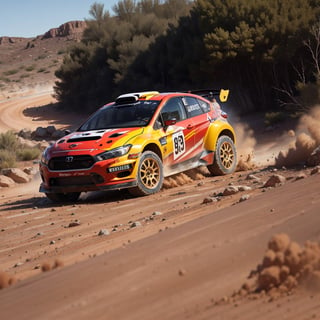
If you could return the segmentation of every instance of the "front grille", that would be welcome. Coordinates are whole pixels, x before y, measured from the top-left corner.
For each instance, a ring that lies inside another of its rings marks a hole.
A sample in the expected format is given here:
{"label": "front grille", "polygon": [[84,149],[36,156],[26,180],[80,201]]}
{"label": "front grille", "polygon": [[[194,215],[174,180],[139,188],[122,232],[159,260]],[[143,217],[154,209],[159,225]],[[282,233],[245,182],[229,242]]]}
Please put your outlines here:
{"label": "front grille", "polygon": [[93,181],[92,177],[88,176],[81,176],[79,177],[69,177],[55,178],[51,178],[49,182],[50,186],[73,186],[90,185],[94,185],[94,181]]}
{"label": "front grille", "polygon": [[80,169],[85,169],[89,168],[94,164],[94,160],[91,156],[87,155],[82,155],[78,156],[70,156],[58,157],[52,158],[49,162],[48,166],[50,170],[55,171],[75,170]]}

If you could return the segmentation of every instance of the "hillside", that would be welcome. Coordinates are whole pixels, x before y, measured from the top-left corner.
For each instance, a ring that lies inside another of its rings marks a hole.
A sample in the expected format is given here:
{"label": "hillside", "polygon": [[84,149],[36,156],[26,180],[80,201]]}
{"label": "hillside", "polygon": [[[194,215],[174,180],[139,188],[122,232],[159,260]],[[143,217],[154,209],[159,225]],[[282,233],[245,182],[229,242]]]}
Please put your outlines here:
{"label": "hillside", "polygon": [[49,29],[45,34],[32,38],[10,37],[0,37],[0,99],[11,97],[16,92],[27,92],[31,89],[36,89],[39,87],[46,87],[51,88],[56,79],[54,75],[55,70],[59,67],[63,60],[63,57],[68,48],[80,40],[86,25],[85,21],[70,21],[56,28]]}

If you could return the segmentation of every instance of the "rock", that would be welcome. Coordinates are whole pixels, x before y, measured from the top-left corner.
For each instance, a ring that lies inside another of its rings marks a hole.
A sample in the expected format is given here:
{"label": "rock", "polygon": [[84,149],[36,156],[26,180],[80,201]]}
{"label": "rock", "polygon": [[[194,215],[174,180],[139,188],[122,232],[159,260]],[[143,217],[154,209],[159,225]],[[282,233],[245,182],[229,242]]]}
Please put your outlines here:
{"label": "rock", "polygon": [[101,229],[98,234],[98,236],[103,236],[108,235],[111,233],[106,229]]}
{"label": "rock", "polygon": [[155,211],[151,214],[154,216],[158,216],[162,215],[162,213],[158,211]]}
{"label": "rock", "polygon": [[305,175],[307,174],[301,173],[295,177],[296,182],[298,180],[304,179],[308,176]]}
{"label": "rock", "polygon": [[259,182],[260,182],[261,179],[256,176],[252,174],[249,174],[246,178],[246,180],[253,180]]}
{"label": "rock", "polygon": [[49,135],[53,135],[52,134],[57,131],[56,130],[55,126],[51,125],[50,127],[49,125],[46,129],[46,130]]}
{"label": "rock", "polygon": [[313,168],[310,174],[312,175],[317,174],[319,174],[320,172],[320,166],[316,166],[318,167]]}
{"label": "rock", "polygon": [[57,28],[53,28],[46,32],[42,37],[42,39],[54,38],[59,37],[68,37],[69,39],[80,40],[83,32],[87,25],[85,21],[71,21],[61,25]]}
{"label": "rock", "polygon": [[230,186],[226,188],[225,188],[223,192],[223,196],[226,196],[235,194],[239,192],[239,191],[238,187],[234,186]]}
{"label": "rock", "polygon": [[60,130],[57,130],[51,134],[51,138],[54,140],[57,140],[65,136],[65,132]]}
{"label": "rock", "polygon": [[79,220],[75,220],[75,221],[69,223],[68,227],[70,228],[71,227],[81,226],[79,225],[81,224]]}
{"label": "rock", "polygon": [[239,186],[238,189],[240,191],[250,191],[253,189],[249,186]]}
{"label": "rock", "polygon": [[207,197],[203,199],[202,204],[206,204],[211,203],[215,200],[212,199],[215,199],[211,197]]}
{"label": "rock", "polygon": [[0,187],[9,187],[14,185],[15,184],[14,180],[9,177],[8,177],[4,175],[0,175]]}
{"label": "rock", "polygon": [[264,185],[264,188],[271,187],[275,187],[285,183],[286,182],[286,178],[285,177],[281,175],[275,174],[270,177]]}
{"label": "rock", "polygon": [[134,222],[130,225],[131,228],[140,227],[143,225],[138,221]]}
{"label": "rock", "polygon": [[37,169],[33,167],[27,167],[23,169],[23,173],[24,172],[29,175],[35,175],[37,173]]}
{"label": "rock", "polygon": [[10,168],[8,169],[2,169],[2,174],[12,179],[14,182],[19,183],[26,183],[30,181],[31,179],[29,175],[28,175],[20,169],[16,168]]}
{"label": "rock", "polygon": [[243,194],[239,200],[239,202],[243,202],[249,199],[250,197],[250,195],[246,194],[244,196]]}
{"label": "rock", "polygon": [[37,127],[35,131],[31,134],[36,138],[45,138],[47,135],[47,129],[42,127]]}

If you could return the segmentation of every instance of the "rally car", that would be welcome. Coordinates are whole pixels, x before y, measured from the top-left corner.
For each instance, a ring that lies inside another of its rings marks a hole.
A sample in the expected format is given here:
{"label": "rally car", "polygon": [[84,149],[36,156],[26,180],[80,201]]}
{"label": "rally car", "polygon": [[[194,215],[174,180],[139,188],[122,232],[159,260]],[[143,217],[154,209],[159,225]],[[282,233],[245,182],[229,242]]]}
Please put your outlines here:
{"label": "rally car", "polygon": [[40,163],[40,173],[42,180],[40,187],[40,192],[44,192],[49,199],[56,202],[67,201],[76,201],[79,197],[81,192],[127,188],[133,194],[137,196],[148,195],[158,192],[161,188],[165,177],[201,166],[206,166],[213,175],[222,175],[234,172],[237,162],[234,130],[227,120],[227,115],[220,108],[215,95],[223,102],[227,101],[228,90],[206,91],[161,93],[156,91],[139,92],[120,95],[114,102],[106,104],[97,111],[74,132],[69,134],[55,142],[44,151]]}

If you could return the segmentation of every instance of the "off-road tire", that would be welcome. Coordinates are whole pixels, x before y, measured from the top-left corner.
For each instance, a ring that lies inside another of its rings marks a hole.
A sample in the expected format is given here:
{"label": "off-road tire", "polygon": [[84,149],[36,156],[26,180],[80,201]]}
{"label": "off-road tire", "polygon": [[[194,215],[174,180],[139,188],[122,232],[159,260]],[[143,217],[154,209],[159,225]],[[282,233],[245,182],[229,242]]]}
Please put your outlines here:
{"label": "off-road tire", "polygon": [[237,163],[237,155],[235,146],[233,141],[230,137],[226,136],[220,136],[217,141],[215,152],[214,160],[213,164],[207,166],[207,167],[211,174],[216,175],[224,175],[233,173],[235,171]]}
{"label": "off-road tire", "polygon": [[80,192],[74,192],[70,193],[46,193],[47,198],[54,202],[76,202],[78,199],[80,195]]}
{"label": "off-road tire", "polygon": [[137,186],[129,189],[130,193],[135,196],[143,196],[152,194],[156,193],[161,189],[163,182],[164,175],[163,170],[163,165],[161,160],[158,155],[151,151],[146,151],[141,154],[138,166],[138,170],[136,180],[137,178]]}

